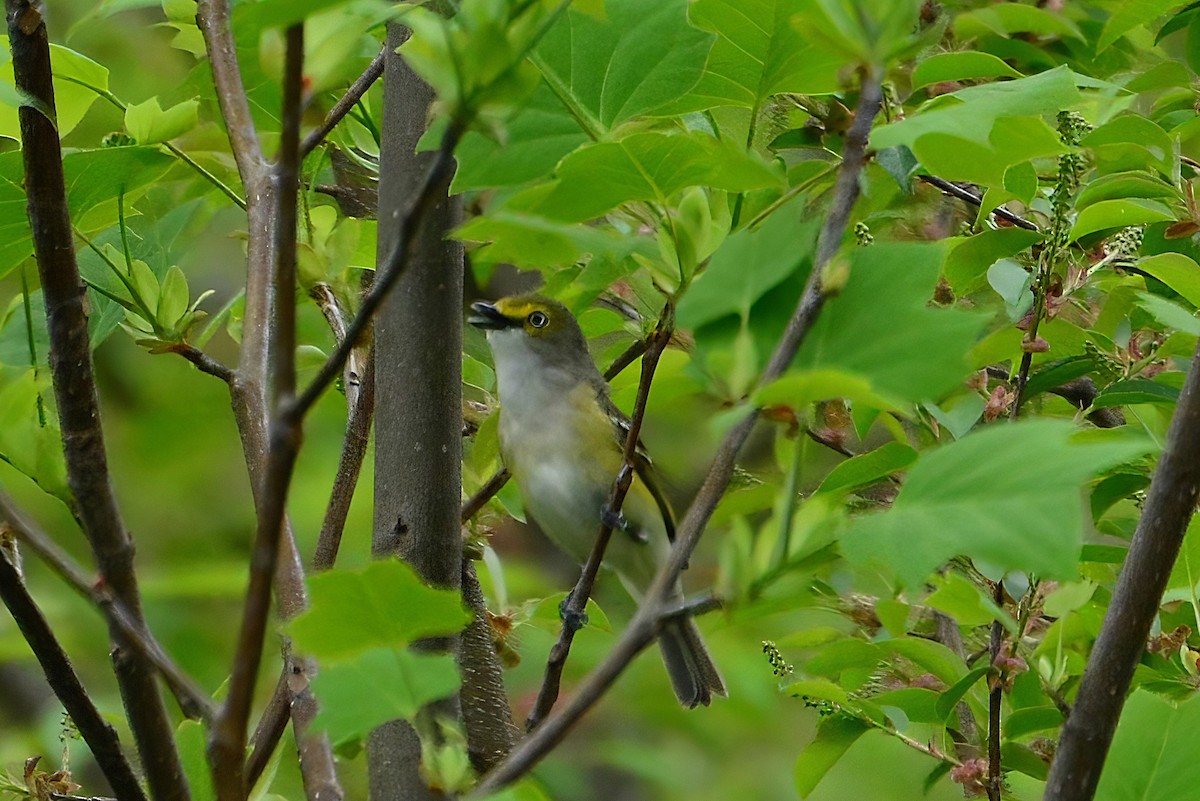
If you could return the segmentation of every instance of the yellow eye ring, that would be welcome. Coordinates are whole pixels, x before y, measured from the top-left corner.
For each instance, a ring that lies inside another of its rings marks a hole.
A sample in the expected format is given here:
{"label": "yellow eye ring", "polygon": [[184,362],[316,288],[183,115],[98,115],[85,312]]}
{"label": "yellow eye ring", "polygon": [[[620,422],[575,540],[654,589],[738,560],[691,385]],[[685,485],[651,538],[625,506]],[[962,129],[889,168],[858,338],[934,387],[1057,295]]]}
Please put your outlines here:
{"label": "yellow eye ring", "polygon": [[549,320],[548,316],[543,311],[535,311],[527,316],[527,322],[533,327],[538,329],[543,328],[548,324]]}

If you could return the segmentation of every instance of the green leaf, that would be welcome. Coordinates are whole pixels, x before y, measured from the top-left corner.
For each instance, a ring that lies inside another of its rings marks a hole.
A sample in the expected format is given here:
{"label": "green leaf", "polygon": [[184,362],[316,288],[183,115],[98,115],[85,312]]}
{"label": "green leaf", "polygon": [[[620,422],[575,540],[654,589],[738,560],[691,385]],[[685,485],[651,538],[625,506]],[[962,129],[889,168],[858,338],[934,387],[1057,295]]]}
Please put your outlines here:
{"label": "green leaf", "polygon": [[165,110],[161,108],[157,97],[153,97],[140,104],[130,105],[126,109],[124,121],[126,130],[141,145],[161,143],[175,138],[195,128],[198,124],[199,100],[190,100],[179,103]]}
{"label": "green leaf", "polygon": [[[395,719],[412,719],[420,708],[435,700],[452,695],[461,683],[453,655],[420,653],[400,648],[381,647],[364,652],[349,660],[339,660],[324,664],[312,680],[312,688],[320,703],[320,709],[313,725],[326,730],[335,745],[363,738],[379,725]],[[404,607],[402,611],[392,610],[396,616],[403,616],[412,611]]]}
{"label": "green leaf", "polygon": [[0,387],[0,459],[31,479],[45,492],[69,505],[73,503],[73,497],[67,482],[61,439],[56,416],[49,405],[53,395],[47,375],[40,379],[30,368]]}
{"label": "green leaf", "polygon": [[1017,626],[1010,616],[1006,613],[974,583],[955,573],[950,573],[935,581],[936,590],[925,600],[928,605],[943,612],[952,617],[962,626],[976,626],[990,623],[995,620],[999,620],[1011,631],[1016,632]]}
{"label": "green leaf", "polygon": [[566,221],[582,221],[597,217],[625,202],[640,200],[664,203],[670,195],[685,187],[701,185],[738,192],[781,185],[781,178],[771,167],[756,157],[744,154],[727,140],[719,140],[700,132],[684,134],[639,133],[615,142],[602,142],[580,148],[563,159],[556,172],[557,181],[532,210],[550,218]]}
{"label": "green leaf", "polygon": [[1148,118],[1135,114],[1127,114],[1118,117],[1097,128],[1081,140],[1081,146],[1089,148],[1097,148],[1109,145],[1133,145],[1148,151],[1158,164],[1166,166],[1173,152],[1173,145],[1171,139],[1161,127]]}
{"label": "green leaf", "polygon": [[1137,293],[1138,303],[1161,324],[1192,336],[1200,336],[1200,320],[1192,313],[1179,305],[1160,296],[1147,293]]}
{"label": "green leaf", "polygon": [[1192,747],[1196,730],[1200,725],[1200,695],[1193,694],[1187,700],[1177,704],[1140,688],[1135,691],[1125,704],[1096,792],[1096,801],[1172,801],[1189,796],[1200,781],[1200,763],[1195,759]]}
{"label": "green leaf", "polygon": [[1081,190],[1076,199],[1076,209],[1081,210],[1099,201],[1127,198],[1148,198],[1179,199],[1179,193],[1175,188],[1155,175],[1140,171],[1124,171],[1103,176],[1088,182]]}
{"label": "green leaf", "polygon": [[1003,723],[1004,736],[1009,739],[1014,739],[1038,732],[1049,730],[1056,730],[1063,722],[1063,715],[1055,706],[1041,706],[1015,710],[1008,715]]}
{"label": "green leaf", "polygon": [[1096,368],[1091,356],[1073,356],[1048,363],[1030,376],[1025,388],[1025,398],[1031,398],[1040,393],[1059,386],[1087,374]]}
{"label": "green leaf", "polygon": [[969,52],[943,53],[934,55],[920,62],[912,73],[912,86],[914,90],[939,82],[1003,77],[1010,78],[1020,78],[1024,76],[1001,59],[989,53],[973,51]]}
{"label": "green leaf", "polygon": [[1139,26],[1148,25],[1164,14],[1180,5],[1179,0],[1127,0],[1116,6],[1106,22],[1096,45],[1097,54],[1101,53],[1127,32]]}
{"label": "green leaf", "polygon": [[190,786],[192,801],[215,801],[216,795],[206,755],[206,735],[205,728],[199,721],[185,720],[180,723],[175,732],[175,740],[180,756],[181,766]]}
{"label": "green leaf", "polygon": [[945,721],[952,713],[957,705],[971,688],[991,670],[991,666],[985,663],[976,666],[939,696],[936,706],[936,712],[940,721]]}
{"label": "green leaf", "polygon": [[844,62],[828,50],[816,47],[791,24],[792,17],[805,6],[804,0],[696,0],[688,10],[693,25],[717,35],[700,82],[677,103],[670,106],[672,112],[679,113],[723,106],[739,106],[758,111],[770,97],[781,93],[822,94],[835,92],[839,87],[838,73]]}
{"label": "green leaf", "polygon": [[895,472],[906,469],[916,462],[918,454],[913,448],[898,442],[889,442],[867,453],[849,459],[836,466],[826,477],[818,488],[817,492],[847,493],[878,482]]}
{"label": "green leaf", "polygon": [[607,0],[605,19],[597,19],[570,9],[546,34],[536,50],[536,61],[552,88],[598,132],[609,130],[629,119],[646,114],[683,96],[700,79],[710,49],[716,37],[687,24],[687,0],[666,0],[649,4],[639,0]]}
{"label": "green leaf", "polygon": [[170,330],[174,328],[188,308],[190,295],[187,280],[182,270],[177,266],[172,265],[168,270],[161,284],[156,317],[159,325],[165,329]]}
{"label": "green leaf", "polygon": [[327,660],[355,655],[372,648],[399,646],[425,637],[451,635],[462,629],[471,619],[456,591],[436,589],[425,585],[409,566],[395,559],[382,559],[358,570],[338,569],[317,574],[308,578],[312,605],[288,624],[287,629],[301,651]]}
{"label": "green leaf", "polygon": [[1140,259],[1136,262],[1138,269],[1154,277],[1182,296],[1195,307],[1200,308],[1200,266],[1188,256],[1178,253],[1168,252]]}
{"label": "green leaf", "polygon": [[[906,586],[916,586],[941,564],[960,553],[986,561],[1000,569],[1033,572],[1045,578],[1073,579],[1083,532],[1082,506],[1079,500],[1080,484],[1095,472],[1145,454],[1152,447],[1148,441],[1079,441],[1072,438],[1074,427],[1066,421],[1040,420],[986,428],[926,454],[909,472],[906,482],[890,512],[860,516],[853,520],[840,542],[844,555],[854,563],[891,568]],[[971,531],[971,538],[963,538],[962,531]]]}
{"label": "green leaf", "polygon": [[752,399],[755,404],[762,407],[785,406],[795,409],[801,409],[816,401],[836,399],[846,399],[869,408],[899,412],[903,404],[896,399],[882,395],[874,389],[869,381],[858,375],[837,370],[817,369],[789,371],[775,381],[757,390]]}
{"label": "green leaf", "polygon": [[808,369],[824,368],[863,375],[874,389],[886,396],[915,401],[939,397],[961,382],[969,371],[967,352],[984,322],[979,314],[956,309],[931,308],[929,302],[938,278],[945,250],[939,245],[880,243],[850,253],[850,277],[846,286],[828,302],[800,350],[795,366]]}
{"label": "green leaf", "polygon": [[1147,379],[1131,379],[1116,382],[1103,390],[1092,402],[1093,409],[1142,403],[1152,403],[1175,404],[1181,392],[1177,389]]}
{"label": "green leaf", "polygon": [[[56,122],[60,137],[64,137],[76,128],[99,96],[96,90],[107,91],[109,70],[83,55],[61,45],[50,44],[52,70],[54,75]],[[6,102],[0,108],[0,136],[19,140],[18,106],[24,101],[15,89],[8,37],[0,37],[0,86],[6,87],[7,91],[0,91],[0,98]],[[10,105],[14,97],[18,102]]]}
{"label": "green leaf", "polygon": [[969,292],[981,286],[988,269],[999,260],[1011,257],[1026,250],[1042,238],[1039,233],[1013,227],[984,231],[968,238],[953,246],[947,258],[944,272],[947,280],[958,293]]}
{"label": "green leaf", "polygon": [[585,257],[607,256],[614,260],[621,260],[636,252],[648,258],[657,253],[656,245],[647,238],[631,235],[621,235],[607,228],[557,222],[539,216],[508,211],[502,208],[470,220],[454,232],[454,237],[467,243],[482,243],[483,247],[472,250],[472,263],[476,265],[503,263],[519,264],[524,268],[548,268],[574,264]]}
{"label": "green leaf", "polygon": [[991,33],[1007,36],[1018,33],[1029,33],[1045,36],[1054,36],[1080,39],[1084,38],[1077,26],[1067,18],[1038,7],[1015,3],[1005,3],[958,15],[954,22],[954,32],[961,39],[983,36]]}
{"label": "green leaf", "polygon": [[819,725],[816,738],[801,753],[797,759],[793,774],[797,791],[802,799],[809,796],[828,772],[860,737],[869,729],[868,725],[857,719],[843,714],[836,714],[822,719]]}
{"label": "green leaf", "polygon": [[744,229],[728,237],[713,255],[707,268],[698,275],[678,305],[677,318],[681,326],[695,328],[731,314],[746,317],[756,301],[799,269],[811,258],[811,252],[815,244],[816,226],[812,221],[805,223],[799,219],[801,208],[794,203],[773,212],[757,229]]}
{"label": "green leaf", "polygon": [[503,138],[499,141],[475,131],[467,131],[456,150],[458,165],[452,184],[452,193],[469,190],[522,184],[549,175],[561,158],[588,141],[588,137],[544,82],[533,92],[520,109],[505,124]]}
{"label": "green leaf", "polygon": [[937,713],[938,693],[928,689],[911,687],[893,690],[871,696],[870,701],[884,708],[894,707],[902,711],[907,719],[914,723],[943,723],[946,717]]}
{"label": "green leaf", "polygon": [[1104,230],[1158,222],[1175,220],[1175,215],[1166,205],[1152,200],[1132,199],[1118,199],[1101,201],[1087,207],[1078,214],[1070,235],[1072,241],[1092,233]]}

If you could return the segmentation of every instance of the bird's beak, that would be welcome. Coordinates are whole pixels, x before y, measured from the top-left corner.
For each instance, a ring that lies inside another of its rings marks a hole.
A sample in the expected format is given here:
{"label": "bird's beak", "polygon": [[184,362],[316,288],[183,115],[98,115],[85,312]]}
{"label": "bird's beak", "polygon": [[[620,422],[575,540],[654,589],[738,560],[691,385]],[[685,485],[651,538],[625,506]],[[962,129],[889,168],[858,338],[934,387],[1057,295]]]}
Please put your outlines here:
{"label": "bird's beak", "polygon": [[477,313],[468,318],[468,322],[472,325],[485,330],[499,330],[513,326],[515,323],[507,317],[493,304],[481,301],[471,303],[471,310]]}

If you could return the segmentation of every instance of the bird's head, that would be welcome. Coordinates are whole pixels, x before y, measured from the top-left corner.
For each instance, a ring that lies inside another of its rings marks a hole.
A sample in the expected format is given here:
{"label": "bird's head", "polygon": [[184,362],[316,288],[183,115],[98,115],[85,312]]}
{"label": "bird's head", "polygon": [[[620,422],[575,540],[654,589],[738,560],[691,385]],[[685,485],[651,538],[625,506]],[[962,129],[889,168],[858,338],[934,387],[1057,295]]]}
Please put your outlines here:
{"label": "bird's head", "polygon": [[470,306],[474,314],[467,320],[473,325],[487,331],[489,341],[498,361],[508,354],[535,354],[543,362],[562,364],[582,361],[593,369],[584,336],[575,318],[565,306],[558,302],[536,294],[525,294],[505,297],[493,302],[477,301]]}

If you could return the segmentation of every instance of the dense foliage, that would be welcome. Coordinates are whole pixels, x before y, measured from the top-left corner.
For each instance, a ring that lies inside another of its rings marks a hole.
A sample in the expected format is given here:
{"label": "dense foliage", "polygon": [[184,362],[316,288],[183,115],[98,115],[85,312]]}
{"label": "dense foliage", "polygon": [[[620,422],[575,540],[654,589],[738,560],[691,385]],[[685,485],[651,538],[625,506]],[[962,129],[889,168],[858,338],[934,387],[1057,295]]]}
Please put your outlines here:
{"label": "dense foliage", "polygon": [[[254,119],[268,144],[278,135],[284,27],[306,19],[306,126],[315,125],[378,51],[386,22],[398,19],[414,31],[400,54],[439,94],[425,146],[462,127],[452,191],[465,197],[469,283],[488,296],[537,286],[575,311],[603,367],[654,328],[668,300],[679,328],[655,375],[643,438],[684,509],[722,435],[754,407],[765,412],[684,579],[690,591],[716,591],[726,606],[701,620],[731,695],[698,713],[677,710],[655,658],[641,659],[518,792],[523,797],[725,798],[751,789],[760,798],[955,798],[985,791],[989,770],[1003,769],[1003,798],[1037,799],[1096,637],[1200,333],[1200,217],[1192,190],[1200,165],[1195,79],[1200,69],[1200,8],[1163,0],[1052,2],[781,0],[462,0],[448,14],[375,0],[237,3],[232,22]],[[234,363],[242,331],[244,201],[191,1],[108,0],[52,22],[59,128],[117,491],[136,541],[150,629],[205,690],[219,695],[228,670],[255,512],[224,386],[176,355],[189,346]],[[373,727],[456,689],[449,658],[409,650],[412,640],[455,631],[465,622],[454,598],[423,587],[402,564],[370,564],[369,475],[355,499],[338,568],[311,580],[311,609],[285,630],[323,665],[314,686],[350,798],[366,795],[361,741]],[[0,72],[0,237],[0,482],[68,551],[88,559],[72,515],[47,367],[48,339],[26,215],[14,85]],[[376,257],[373,182],[378,170],[382,86],[373,87],[302,165],[298,358],[303,381],[334,343],[318,303],[326,291],[353,310]],[[1200,672],[1200,535],[1190,534],[1170,580],[1098,791],[1101,799],[1165,799],[1200,780],[1190,738]],[[575,568],[510,521],[524,516],[509,485],[469,525],[518,717],[529,709]],[[885,88],[850,232],[819,279],[829,298],[786,374],[762,387],[757,381],[807,280],[861,86],[873,79]],[[62,711],[41,689],[20,632],[0,617],[0,764],[19,781],[26,756],[57,762]],[[27,579],[103,711],[119,722],[101,618],[30,557]],[[346,402],[329,392],[312,414],[288,509],[302,555],[312,553],[341,446]],[[468,330],[463,363],[467,498],[499,468],[495,383],[483,337]],[[631,611],[622,591],[604,579],[566,671],[566,692],[605,652]],[[454,789],[472,781],[454,737],[429,753],[430,774]],[[206,798],[203,741],[197,723],[182,721],[178,738],[196,798]],[[258,792],[304,797],[287,749]],[[629,368],[612,379],[614,401],[631,411],[639,372]],[[75,779],[92,791],[86,750],[65,735]]]}

